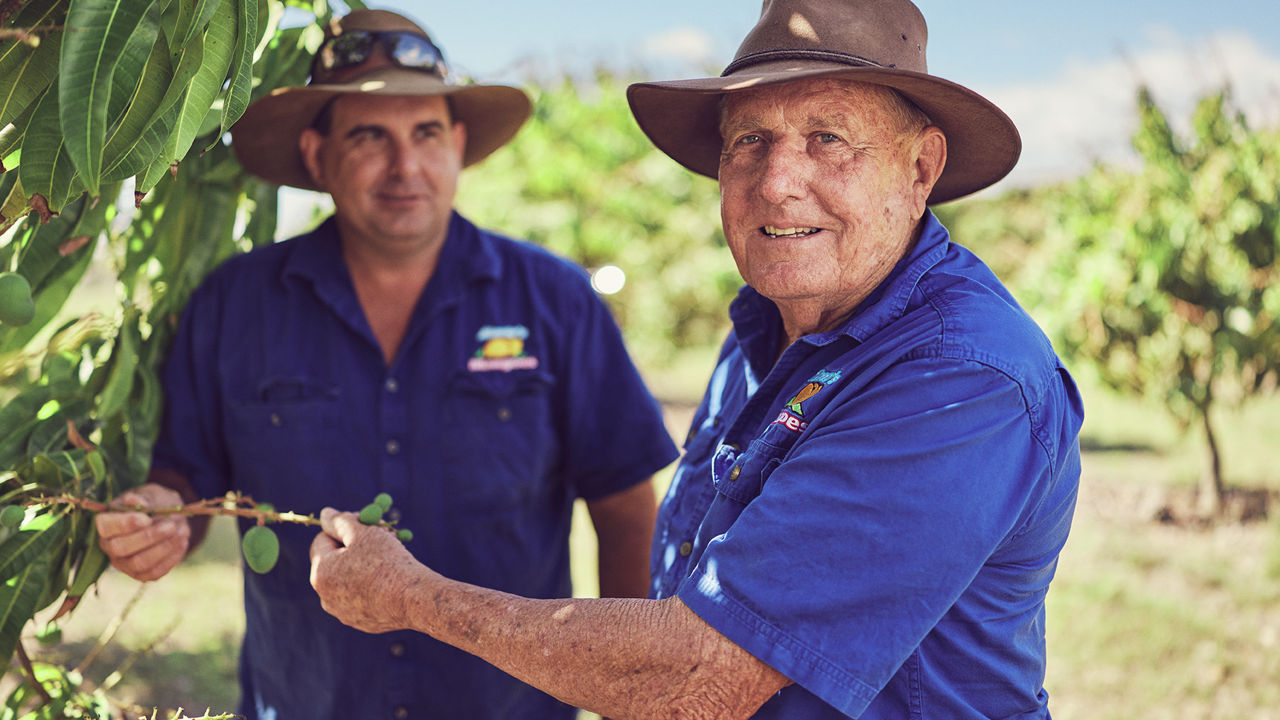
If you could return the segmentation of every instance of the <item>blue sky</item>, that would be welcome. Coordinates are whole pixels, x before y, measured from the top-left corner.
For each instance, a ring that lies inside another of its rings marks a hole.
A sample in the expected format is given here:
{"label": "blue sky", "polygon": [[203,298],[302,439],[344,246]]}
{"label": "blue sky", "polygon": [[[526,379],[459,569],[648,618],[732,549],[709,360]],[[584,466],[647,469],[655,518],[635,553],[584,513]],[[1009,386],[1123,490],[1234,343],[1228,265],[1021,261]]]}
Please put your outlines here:
{"label": "blue sky", "polygon": [[[1231,79],[1238,104],[1256,125],[1280,126],[1280,0],[1077,0],[1065,4],[1034,0],[917,0],[930,28],[928,54],[931,71],[986,95],[1011,115],[1024,135],[1024,154],[1018,168],[1002,186],[1023,185],[1077,174],[1096,159],[1125,163],[1133,124],[1133,91],[1140,77],[1174,116],[1186,115],[1197,97]],[[480,79],[521,83],[533,77],[586,73],[599,64],[660,79],[718,73],[759,16],[758,0],[645,0],[638,2],[491,0],[476,4],[444,3],[433,0],[387,0],[369,5],[405,12],[435,35],[455,68]]]}

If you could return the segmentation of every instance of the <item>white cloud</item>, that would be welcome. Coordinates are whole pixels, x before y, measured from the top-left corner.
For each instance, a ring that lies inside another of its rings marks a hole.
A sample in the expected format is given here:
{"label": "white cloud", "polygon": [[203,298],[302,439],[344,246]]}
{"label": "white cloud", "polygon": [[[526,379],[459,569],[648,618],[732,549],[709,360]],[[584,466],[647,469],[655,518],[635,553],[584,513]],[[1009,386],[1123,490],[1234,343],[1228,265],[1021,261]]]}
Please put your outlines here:
{"label": "white cloud", "polygon": [[1200,98],[1230,82],[1234,104],[1244,112],[1252,127],[1280,125],[1280,57],[1269,55],[1254,38],[1244,33],[1219,33],[1194,42],[1161,28],[1149,30],[1146,45],[1138,50],[1122,50],[1107,60],[1069,63],[1058,76],[1039,84],[1010,86],[989,91],[988,97],[1005,110],[1019,127],[1024,143],[1022,158],[1005,185],[1025,185],[1073,176],[1087,169],[1096,160],[1124,164],[1135,160],[1129,142],[1136,125],[1136,89],[1145,82],[1178,131],[1185,131],[1192,109]]}
{"label": "white cloud", "polygon": [[668,66],[674,63],[700,69],[715,60],[716,48],[713,39],[705,31],[691,27],[678,27],[644,38],[637,47],[637,54],[644,63],[659,66]]}

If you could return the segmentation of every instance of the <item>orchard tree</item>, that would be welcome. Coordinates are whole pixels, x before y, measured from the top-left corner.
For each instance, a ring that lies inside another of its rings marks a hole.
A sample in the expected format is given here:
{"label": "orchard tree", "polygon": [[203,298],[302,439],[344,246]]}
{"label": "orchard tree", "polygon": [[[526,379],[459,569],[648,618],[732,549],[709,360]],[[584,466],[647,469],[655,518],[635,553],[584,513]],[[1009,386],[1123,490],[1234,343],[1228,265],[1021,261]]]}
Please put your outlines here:
{"label": "orchard tree", "polygon": [[1223,401],[1233,402],[1274,390],[1280,365],[1280,291],[1280,133],[1250,129],[1243,114],[1233,110],[1227,89],[1202,99],[1192,115],[1190,137],[1180,137],[1147,89],[1138,95],[1139,126],[1133,142],[1144,164],[1136,174],[1099,167],[1061,194],[1048,236],[1045,258],[1057,258],[1050,267],[1028,267],[1031,274],[1041,274],[1037,302],[1054,310],[1050,318],[1062,349],[1080,363],[1093,364],[1103,382],[1118,390],[1147,396],[1165,404],[1185,427],[1198,426],[1207,446],[1201,496],[1210,512],[1220,511],[1225,490],[1219,445],[1210,411]]}

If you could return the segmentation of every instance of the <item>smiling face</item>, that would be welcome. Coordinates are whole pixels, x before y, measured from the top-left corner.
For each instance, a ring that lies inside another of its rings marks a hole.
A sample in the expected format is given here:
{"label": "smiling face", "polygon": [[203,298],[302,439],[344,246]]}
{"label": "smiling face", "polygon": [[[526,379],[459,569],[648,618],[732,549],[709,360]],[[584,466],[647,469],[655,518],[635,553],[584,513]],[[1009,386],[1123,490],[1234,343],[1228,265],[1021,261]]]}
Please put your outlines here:
{"label": "smiling face", "polygon": [[465,126],[453,122],[443,97],[399,97],[372,95],[344,95],[333,102],[327,134],[310,128],[303,134],[300,145],[305,164],[318,185],[331,194],[343,241],[400,254],[425,249],[437,253],[447,233],[466,141]]}
{"label": "smiling face", "polygon": [[721,128],[724,142],[719,170],[722,220],[727,241],[744,281],[779,306],[789,338],[831,329],[850,314],[910,249],[930,192],[945,162],[945,140],[939,130],[910,115],[888,89],[836,79],[807,79],[727,95],[723,106]]}

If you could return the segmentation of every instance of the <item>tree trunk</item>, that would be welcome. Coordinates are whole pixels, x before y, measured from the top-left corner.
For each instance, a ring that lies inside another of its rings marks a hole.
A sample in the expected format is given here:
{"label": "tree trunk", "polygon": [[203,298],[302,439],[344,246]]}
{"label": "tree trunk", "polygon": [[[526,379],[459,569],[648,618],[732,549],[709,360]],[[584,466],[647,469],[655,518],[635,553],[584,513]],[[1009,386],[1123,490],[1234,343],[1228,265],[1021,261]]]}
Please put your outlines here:
{"label": "tree trunk", "polygon": [[1201,476],[1198,501],[1201,512],[1212,517],[1217,517],[1223,509],[1226,492],[1222,471],[1220,453],[1209,413],[1211,401],[1207,398],[1199,407],[1199,411],[1207,447],[1206,460]]}

